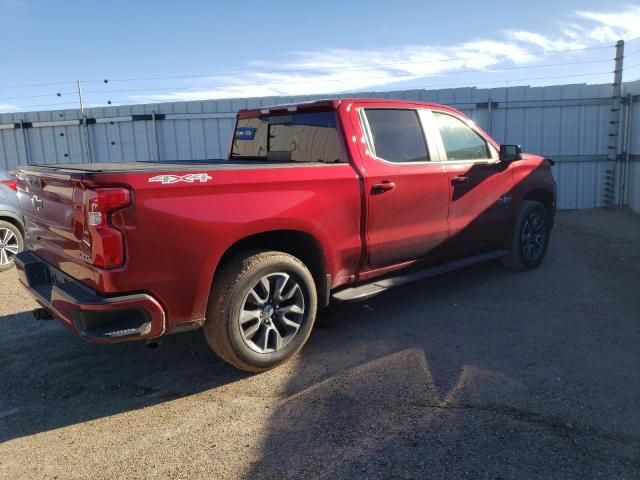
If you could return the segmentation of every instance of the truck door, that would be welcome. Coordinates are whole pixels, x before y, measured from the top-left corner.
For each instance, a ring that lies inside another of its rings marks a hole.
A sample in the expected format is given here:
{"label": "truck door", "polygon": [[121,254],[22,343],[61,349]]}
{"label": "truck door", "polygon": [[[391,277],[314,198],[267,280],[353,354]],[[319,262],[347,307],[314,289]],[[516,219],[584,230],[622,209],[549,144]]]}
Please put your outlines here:
{"label": "truck door", "polygon": [[365,172],[365,193],[367,206],[366,235],[368,256],[366,269],[377,269],[429,256],[430,251],[444,242],[449,234],[447,219],[450,187],[444,163],[431,161],[437,151],[433,149],[431,135],[422,122],[420,110],[411,108],[390,108],[388,103],[377,104],[372,102],[356,110],[355,116],[363,135],[362,141],[357,141]]}
{"label": "truck door", "polygon": [[508,237],[509,219],[512,212],[511,193],[513,186],[512,170],[509,165],[498,161],[498,151],[484,137],[474,124],[463,118],[447,112],[433,110],[432,115],[440,137],[438,144],[451,186],[449,216],[450,238],[445,245],[447,252],[469,250],[502,242]]}

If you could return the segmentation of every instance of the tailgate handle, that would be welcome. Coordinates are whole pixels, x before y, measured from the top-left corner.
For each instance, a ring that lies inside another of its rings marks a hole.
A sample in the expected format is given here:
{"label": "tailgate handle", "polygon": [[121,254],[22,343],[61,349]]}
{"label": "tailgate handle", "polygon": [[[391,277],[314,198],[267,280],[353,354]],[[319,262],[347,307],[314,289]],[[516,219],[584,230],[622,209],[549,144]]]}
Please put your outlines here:
{"label": "tailgate handle", "polygon": [[393,189],[394,189],[396,185],[395,182],[389,181],[382,181],[381,183],[375,184],[372,186],[371,191],[372,194],[379,194],[384,193]]}
{"label": "tailgate handle", "polygon": [[43,201],[36,195],[35,195],[31,197],[31,202],[35,210],[39,211],[42,207],[43,205]]}

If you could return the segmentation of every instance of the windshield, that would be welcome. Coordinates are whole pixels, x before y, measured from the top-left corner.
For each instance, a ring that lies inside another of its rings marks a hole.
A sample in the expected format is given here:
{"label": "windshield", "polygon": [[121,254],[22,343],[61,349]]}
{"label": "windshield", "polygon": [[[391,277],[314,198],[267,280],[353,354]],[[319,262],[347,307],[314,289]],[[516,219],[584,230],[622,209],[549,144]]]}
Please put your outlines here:
{"label": "windshield", "polygon": [[297,113],[286,115],[276,115],[251,118],[239,119],[235,130],[231,154],[231,158],[255,159],[261,160],[289,162],[314,162],[337,163],[342,161],[343,157],[337,129],[336,114],[331,112]]}

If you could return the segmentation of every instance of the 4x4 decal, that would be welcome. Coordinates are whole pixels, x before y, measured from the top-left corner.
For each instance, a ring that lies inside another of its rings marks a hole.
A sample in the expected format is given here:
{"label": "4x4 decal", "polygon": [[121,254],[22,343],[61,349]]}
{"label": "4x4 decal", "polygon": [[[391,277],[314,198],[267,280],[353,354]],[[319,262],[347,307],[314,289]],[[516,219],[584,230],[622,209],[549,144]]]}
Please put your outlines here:
{"label": "4x4 decal", "polygon": [[147,180],[150,182],[158,182],[164,184],[171,184],[181,182],[185,182],[189,183],[200,182],[205,183],[213,178],[206,173],[200,174],[191,173],[193,174],[187,174],[182,176],[169,174],[159,175],[152,177]]}

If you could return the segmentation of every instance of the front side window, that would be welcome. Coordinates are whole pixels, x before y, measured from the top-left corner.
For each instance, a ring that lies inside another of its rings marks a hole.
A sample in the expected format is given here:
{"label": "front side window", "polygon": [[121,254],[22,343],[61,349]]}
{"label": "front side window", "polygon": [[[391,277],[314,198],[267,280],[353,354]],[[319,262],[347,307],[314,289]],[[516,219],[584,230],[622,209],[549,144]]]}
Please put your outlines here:
{"label": "front side window", "polygon": [[421,162],[430,161],[424,134],[418,116],[417,111],[409,109],[364,109],[369,127],[376,156],[385,160],[396,163]]}
{"label": "front side window", "polygon": [[454,116],[445,113],[433,112],[434,117],[438,126],[447,156],[447,161],[462,160],[490,159],[491,157],[486,141],[478,134],[462,121]]}
{"label": "front side window", "polygon": [[336,113],[332,112],[299,113],[280,115],[271,115],[252,118],[239,119],[235,130],[231,153],[232,158],[247,160],[253,159],[280,162],[313,162],[336,163],[343,161],[342,149],[337,128]]}

